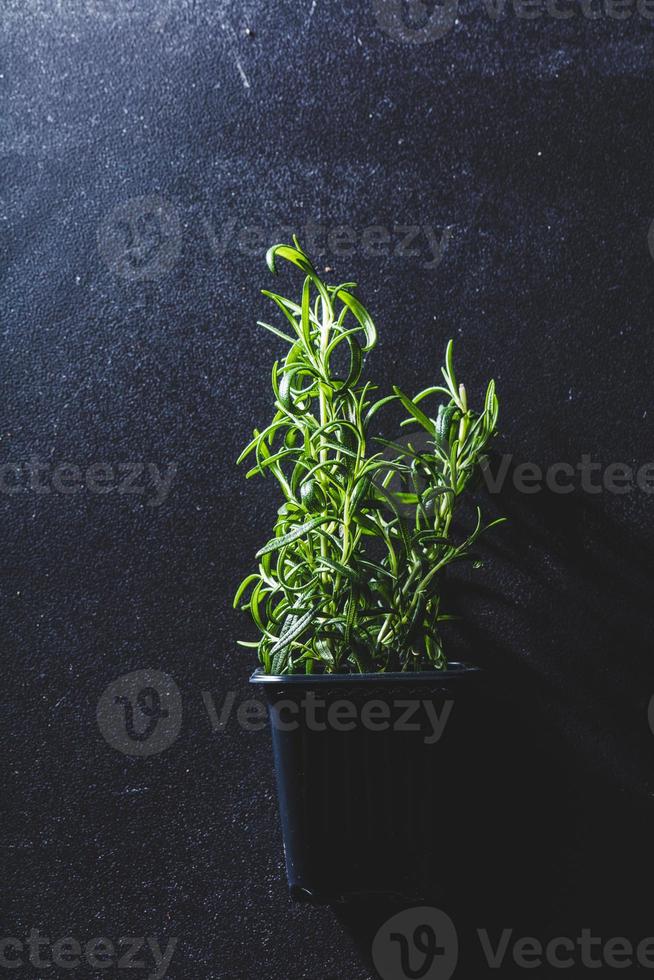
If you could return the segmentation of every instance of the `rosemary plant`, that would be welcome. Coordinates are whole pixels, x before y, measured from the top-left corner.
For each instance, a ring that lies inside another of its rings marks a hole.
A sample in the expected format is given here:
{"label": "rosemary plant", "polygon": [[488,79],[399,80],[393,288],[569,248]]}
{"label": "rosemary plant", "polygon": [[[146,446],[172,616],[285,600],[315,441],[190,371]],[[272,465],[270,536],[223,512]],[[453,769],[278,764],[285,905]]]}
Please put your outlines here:
{"label": "rosemary plant", "polygon": [[[441,609],[441,573],[451,562],[472,557],[472,546],[484,529],[478,507],[476,526],[458,542],[454,540],[452,523],[459,503],[497,426],[498,404],[493,380],[488,384],[483,411],[476,413],[470,408],[465,387],[456,381],[450,340],[442,370],[444,383],[427,388],[411,398],[395,387],[392,394],[374,401],[375,386],[361,380],[364,354],[376,344],[376,330],[370,315],[353,293],[356,284],[326,285],[295,238],[295,245],[274,245],[267,253],[267,264],[274,274],[279,258],[296,265],[305,275],[299,303],[264,289],[286,319],[285,329],[259,322],[289,346],[284,358],[272,366],[275,414],[264,430],[256,430],[238,462],[252,456],[254,464],[246,476],[270,476],[277,481],[283,498],[272,538],[258,551],[259,567],[241,583],[233,604],[249,611],[261,637],[257,642],[240,642],[256,649],[265,673],[398,671],[440,669],[447,667],[439,624],[449,618]],[[372,437],[371,424],[378,410],[395,401],[407,416],[402,423],[425,433],[417,449],[411,441],[395,442]],[[441,400],[434,418],[427,414],[422,404],[432,395]],[[347,368],[338,376],[336,359],[346,353]]]}

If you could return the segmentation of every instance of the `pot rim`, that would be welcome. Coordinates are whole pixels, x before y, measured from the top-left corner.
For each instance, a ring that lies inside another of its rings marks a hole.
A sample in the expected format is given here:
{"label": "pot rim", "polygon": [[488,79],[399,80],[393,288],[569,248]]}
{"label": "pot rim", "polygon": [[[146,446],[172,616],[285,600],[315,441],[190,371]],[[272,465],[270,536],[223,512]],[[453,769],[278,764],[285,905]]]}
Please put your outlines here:
{"label": "pot rim", "polygon": [[478,666],[457,661],[451,661],[446,670],[399,672],[387,672],[316,674],[271,675],[263,673],[261,666],[250,675],[249,683],[256,684],[294,685],[301,686],[353,684],[395,684],[423,682],[438,683],[478,673],[484,673],[484,669]]}

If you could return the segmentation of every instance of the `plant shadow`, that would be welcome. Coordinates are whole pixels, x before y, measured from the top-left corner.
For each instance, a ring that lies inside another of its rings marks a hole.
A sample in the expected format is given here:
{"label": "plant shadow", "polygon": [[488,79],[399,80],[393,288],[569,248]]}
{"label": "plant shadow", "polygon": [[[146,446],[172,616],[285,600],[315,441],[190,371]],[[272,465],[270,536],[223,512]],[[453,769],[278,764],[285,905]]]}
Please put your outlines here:
{"label": "plant shadow", "polygon": [[[611,935],[648,935],[648,909],[641,896],[649,891],[654,862],[650,841],[654,742],[647,723],[647,705],[653,690],[643,684],[643,664],[650,661],[654,616],[650,584],[654,577],[654,543],[630,529],[627,506],[577,490],[562,495],[545,488],[528,496],[516,490],[511,471],[500,492],[486,502],[486,513],[509,518],[506,526],[492,531],[485,542],[486,576],[464,568],[449,576],[443,592],[448,611],[460,617],[447,650],[450,658],[471,661],[487,668],[493,682],[471,737],[475,740],[474,771],[461,772],[461,805],[447,815],[457,820],[445,828],[454,854],[439,887],[437,868],[431,903],[449,913],[462,936],[478,927],[522,930],[522,935],[575,935],[588,924]],[[376,977],[369,953],[377,929],[403,906],[393,902],[367,902],[334,909],[336,917],[358,947],[367,969]],[[477,781],[473,807],[466,787],[468,778]]]}

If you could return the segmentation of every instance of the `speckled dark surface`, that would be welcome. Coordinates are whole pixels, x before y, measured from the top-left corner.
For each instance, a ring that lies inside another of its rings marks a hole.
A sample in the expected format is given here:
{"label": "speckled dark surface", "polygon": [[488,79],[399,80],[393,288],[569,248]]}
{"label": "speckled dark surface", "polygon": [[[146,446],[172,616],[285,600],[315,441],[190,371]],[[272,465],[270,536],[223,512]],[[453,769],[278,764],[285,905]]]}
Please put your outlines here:
{"label": "speckled dark surface", "polygon": [[[180,939],[167,976],[240,980],[358,980],[371,976],[355,947],[367,932],[355,913],[348,928],[328,909],[293,908],[285,895],[268,734],[212,733],[200,692],[248,694],[251,659],[234,644],[246,626],[231,610],[231,594],[265,536],[276,504],[267,487],[244,481],[232,463],[251,430],[269,414],[268,376],[275,340],[254,325],[267,308],[257,289],[271,284],[257,242],[239,240],[239,229],[259,226],[266,244],[284,228],[349,226],[359,242],[346,257],[325,246],[320,261],[359,281],[382,338],[367,364],[373,377],[414,391],[432,381],[447,336],[457,337],[459,369],[473,391],[492,373],[502,398],[502,449],[542,465],[591,453],[598,462],[638,465],[654,459],[652,391],[654,264],[646,241],[652,216],[652,25],[644,16],[554,19],[491,18],[478,2],[462,2],[456,25],[441,38],[411,44],[381,29],[372,1],[266,3],[4,0],[2,29],[3,169],[2,462],[90,465],[131,461],[178,466],[169,495],[151,507],[152,493],[2,493],[3,727],[7,730],[2,935],[23,936],[34,926],[54,939],[153,935]],[[651,843],[654,743],[646,715],[654,684],[652,589],[654,566],[653,497],[636,489],[629,494],[504,494],[488,508],[511,515],[512,529],[488,542],[489,564],[475,586],[463,581],[458,599],[470,619],[461,641],[470,657],[516,679],[533,725],[571,779],[558,798],[560,866],[543,912],[538,877],[515,899],[526,933],[542,937],[582,926],[637,939],[651,932]],[[108,683],[143,667],[169,672],[182,692],[182,732],[170,749],[144,759],[126,757],[104,742],[96,724],[96,704]],[[413,255],[398,254],[399,225],[417,225],[447,242],[439,263],[421,231]],[[143,216],[142,197],[159,198],[171,237],[163,246]],[[391,243],[377,257],[361,246],[361,232],[372,225],[391,230]],[[545,816],[528,830],[534,853],[552,839]]]}

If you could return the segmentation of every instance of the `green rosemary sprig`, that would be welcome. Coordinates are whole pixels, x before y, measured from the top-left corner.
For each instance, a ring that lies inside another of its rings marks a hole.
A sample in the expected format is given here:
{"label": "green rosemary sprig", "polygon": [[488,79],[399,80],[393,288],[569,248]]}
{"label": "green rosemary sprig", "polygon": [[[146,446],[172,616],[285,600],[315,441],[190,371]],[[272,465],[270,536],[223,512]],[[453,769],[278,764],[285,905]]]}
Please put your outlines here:
{"label": "green rosemary sprig", "polygon": [[[394,394],[373,402],[376,387],[361,380],[364,354],[376,345],[376,330],[371,317],[352,291],[357,284],[327,285],[294,238],[294,245],[276,245],[269,250],[266,261],[274,274],[278,258],[297,266],[305,275],[299,303],[264,289],[285,318],[285,328],[259,323],[289,346],[284,357],[273,365],[272,378],[275,413],[269,424],[255,433],[238,460],[255,457],[247,476],[274,477],[283,496],[272,538],[258,551],[259,567],[241,583],[233,604],[249,611],[261,636],[256,645],[260,661],[267,674],[442,669],[447,665],[438,624],[448,618],[440,609],[441,573],[449,563],[467,557],[483,529],[480,511],[474,530],[458,544],[452,537],[452,523],[459,499],[465,491],[496,428],[498,404],[493,381],[488,386],[483,412],[477,414],[469,407],[465,386],[457,384],[452,359],[452,342],[448,343],[442,384],[424,390],[411,398],[395,387]],[[419,446],[371,438],[370,426],[378,410],[391,402],[400,403],[407,414],[402,424],[420,428],[426,435]],[[422,403],[433,394],[442,398],[435,419],[426,414]],[[346,353],[347,368],[339,374],[334,365],[341,352]]]}

